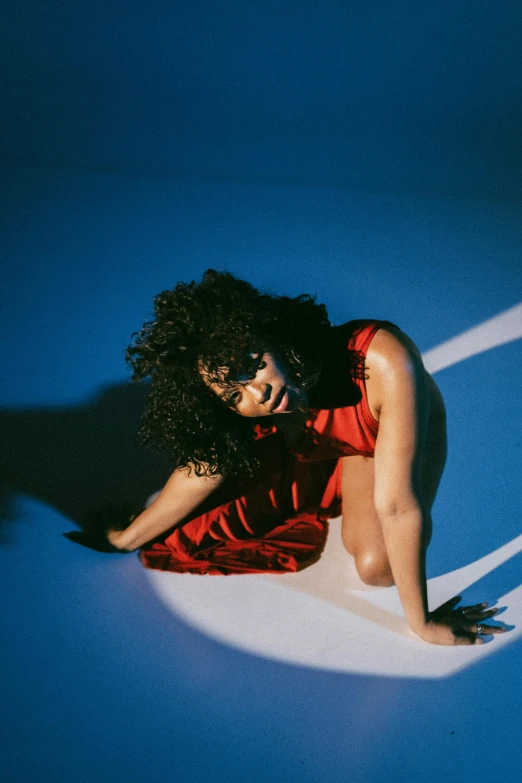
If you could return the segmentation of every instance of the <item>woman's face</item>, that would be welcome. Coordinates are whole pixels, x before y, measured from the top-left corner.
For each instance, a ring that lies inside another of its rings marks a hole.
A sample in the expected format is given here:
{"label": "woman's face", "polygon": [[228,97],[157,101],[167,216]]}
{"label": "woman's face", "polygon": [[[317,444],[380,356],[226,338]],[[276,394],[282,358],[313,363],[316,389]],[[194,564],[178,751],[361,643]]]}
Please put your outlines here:
{"label": "woman's face", "polygon": [[293,412],[297,410],[305,410],[308,402],[306,392],[303,387],[290,380],[284,360],[275,352],[267,351],[262,354],[252,354],[255,364],[256,371],[254,377],[240,376],[230,379],[224,389],[221,385],[209,381],[203,368],[200,369],[201,375],[209,387],[222,399],[225,404],[239,414],[246,417],[260,417]]}

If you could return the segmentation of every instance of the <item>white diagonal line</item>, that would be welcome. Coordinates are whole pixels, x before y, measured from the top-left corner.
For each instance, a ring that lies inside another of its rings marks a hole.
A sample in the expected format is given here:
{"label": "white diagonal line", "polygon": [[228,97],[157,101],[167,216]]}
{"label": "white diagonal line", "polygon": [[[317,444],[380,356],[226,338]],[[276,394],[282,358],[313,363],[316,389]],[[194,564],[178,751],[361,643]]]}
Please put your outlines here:
{"label": "white diagonal line", "polygon": [[522,338],[522,302],[513,307],[422,354],[427,372],[434,373],[446,368],[473,356],[509,342]]}

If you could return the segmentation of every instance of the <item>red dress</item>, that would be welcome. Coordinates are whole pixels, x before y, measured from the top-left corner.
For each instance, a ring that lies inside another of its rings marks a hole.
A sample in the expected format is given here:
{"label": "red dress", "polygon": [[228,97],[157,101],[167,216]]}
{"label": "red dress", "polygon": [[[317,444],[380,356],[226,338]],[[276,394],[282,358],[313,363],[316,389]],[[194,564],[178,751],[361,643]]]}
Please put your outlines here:
{"label": "red dress", "polygon": [[[291,452],[285,445],[283,435],[274,425],[266,435],[258,428],[256,445],[261,464],[261,475],[239,498],[224,484],[198,509],[197,516],[166,535],[165,539],[145,546],[140,552],[141,563],[147,568],[200,574],[267,573],[295,572],[317,560],[324,546],[327,533],[327,520],[341,515],[341,457],[353,455],[373,456],[379,424],[370,413],[363,374],[358,378],[350,378],[346,382],[355,393],[348,404],[310,409],[305,434]],[[397,328],[388,321],[350,321],[335,329],[342,336],[343,344],[363,358],[376,331],[383,326]]]}

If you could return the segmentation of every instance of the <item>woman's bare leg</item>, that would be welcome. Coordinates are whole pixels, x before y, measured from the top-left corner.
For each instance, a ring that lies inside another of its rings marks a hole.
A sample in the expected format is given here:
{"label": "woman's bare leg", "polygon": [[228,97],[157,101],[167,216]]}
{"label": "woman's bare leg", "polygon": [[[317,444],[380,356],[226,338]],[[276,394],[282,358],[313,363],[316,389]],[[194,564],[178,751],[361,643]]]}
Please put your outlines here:
{"label": "woman's bare leg", "polygon": [[393,584],[393,578],[384,541],[381,524],[374,506],[374,458],[360,456],[343,457],[342,464],[342,538],[344,546],[354,557],[359,576],[367,584],[386,586]]}

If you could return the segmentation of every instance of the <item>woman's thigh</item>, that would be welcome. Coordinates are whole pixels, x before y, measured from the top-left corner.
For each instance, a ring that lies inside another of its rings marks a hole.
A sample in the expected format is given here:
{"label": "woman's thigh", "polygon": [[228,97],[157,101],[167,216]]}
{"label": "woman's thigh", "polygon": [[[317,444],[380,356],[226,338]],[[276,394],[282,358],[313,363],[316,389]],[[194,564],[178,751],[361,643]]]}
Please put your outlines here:
{"label": "woman's thigh", "polygon": [[342,494],[342,535],[344,546],[354,556],[358,555],[363,551],[375,550],[385,552],[385,548],[381,524],[375,509],[374,498],[374,488],[375,478],[373,458],[361,456],[351,456],[342,458],[341,490]]}

